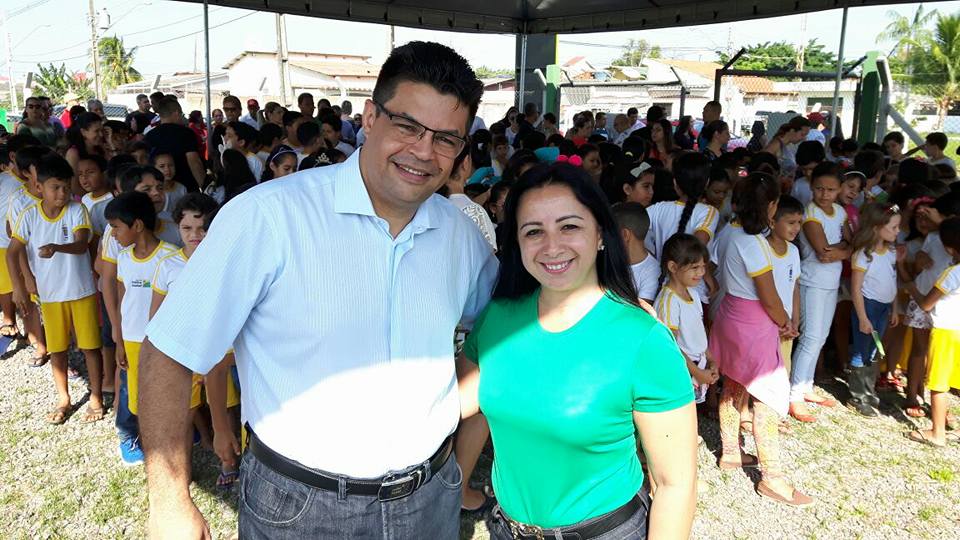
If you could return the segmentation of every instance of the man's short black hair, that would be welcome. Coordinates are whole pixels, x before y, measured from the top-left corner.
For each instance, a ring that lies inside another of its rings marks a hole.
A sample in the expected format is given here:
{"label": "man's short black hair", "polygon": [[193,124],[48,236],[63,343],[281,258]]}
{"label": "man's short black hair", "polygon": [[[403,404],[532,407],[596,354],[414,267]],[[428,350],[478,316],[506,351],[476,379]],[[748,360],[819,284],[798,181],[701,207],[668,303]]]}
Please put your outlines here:
{"label": "man's short black hair", "polygon": [[168,117],[172,115],[182,114],[182,109],[180,103],[174,98],[164,97],[157,102],[156,113],[162,118]]}
{"label": "man's short black hair", "polygon": [[288,127],[293,125],[296,120],[304,118],[303,114],[298,111],[289,110],[283,113],[282,120],[284,127]]}
{"label": "man's short black hair", "polygon": [[38,183],[42,183],[51,178],[68,182],[71,181],[74,175],[74,170],[66,159],[54,152],[49,152],[42,156],[36,164],[37,176]]}
{"label": "man's short black hair", "polygon": [[221,100],[225,107],[228,102],[235,104],[237,108],[241,108],[242,110],[242,105],[240,100],[237,96],[231,95],[227,95]]}
{"label": "man's short black hair", "polygon": [[256,129],[246,123],[238,121],[232,121],[227,123],[227,126],[233,130],[238,140],[244,141],[244,147],[258,142],[258,133]]}
{"label": "man's short black hair", "polygon": [[320,126],[315,122],[311,121],[309,122],[305,122],[299,125],[296,130],[297,138],[303,146],[308,146],[315,142],[316,139],[320,137]]}
{"label": "man's short black hair", "polygon": [[639,110],[635,107],[629,107],[626,112],[627,116],[633,116],[638,115]]}
{"label": "man's short black hair", "polygon": [[468,109],[468,117],[464,128],[468,131],[476,114],[483,91],[483,85],[464,58],[450,47],[437,43],[414,41],[394,49],[381,68],[373,93],[373,100],[383,105],[393,99],[397,86],[402,82],[425,83],[441,94],[453,96]]}
{"label": "man's short black hair", "polygon": [[557,119],[553,112],[547,112],[543,114],[543,119],[552,123],[555,124],[557,123]]}
{"label": "man's short black hair", "polygon": [[130,191],[118,195],[107,204],[104,213],[105,220],[119,220],[129,227],[133,226],[136,220],[140,220],[148,231],[154,231],[156,227],[157,216],[153,203],[149,196],[142,192]]}
{"label": "man's short black hair", "polygon": [[172,216],[175,223],[180,224],[186,212],[192,212],[201,214],[203,221],[203,226],[204,230],[208,230],[211,223],[219,208],[218,202],[210,196],[199,192],[193,192],[186,195],[179,200],[174,209]]}
{"label": "man's short black hair", "polygon": [[539,114],[539,108],[536,103],[531,102],[527,102],[524,106],[524,116],[528,116],[534,114]]}
{"label": "man's short black hair", "polygon": [[657,105],[653,105],[648,108],[646,114],[646,118],[648,123],[656,122],[663,118],[664,118],[664,110],[661,106]]}
{"label": "man's short black hair", "polygon": [[300,94],[299,94],[297,98],[297,103],[298,105],[302,104],[303,101],[308,98],[312,100],[314,96],[310,93],[308,92],[304,92]]}
{"label": "man's short black hair", "polygon": [[901,145],[905,145],[905,137],[901,132],[897,131],[893,131],[886,134],[881,142],[885,143],[888,141],[894,141]]}
{"label": "man's short black hair", "polygon": [[798,145],[795,159],[798,166],[805,166],[817,162],[821,162],[826,159],[825,152],[823,145],[816,141],[803,141]]}
{"label": "man's short black hair", "polygon": [[165,94],[164,93],[159,91],[154,91],[156,92],[151,93],[149,97],[151,101],[151,102],[158,101],[164,98]]}
{"label": "man's short black hair", "polygon": [[927,135],[925,140],[927,144],[931,144],[938,147],[941,151],[945,149],[948,143],[948,139],[945,133],[939,132],[932,132]]}

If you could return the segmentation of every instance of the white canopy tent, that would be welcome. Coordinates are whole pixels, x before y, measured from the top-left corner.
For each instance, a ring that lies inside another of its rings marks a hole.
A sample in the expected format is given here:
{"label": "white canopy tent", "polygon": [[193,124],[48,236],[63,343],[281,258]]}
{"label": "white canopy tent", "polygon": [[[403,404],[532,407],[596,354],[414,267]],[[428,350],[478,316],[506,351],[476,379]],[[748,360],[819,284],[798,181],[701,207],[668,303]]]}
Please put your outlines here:
{"label": "white canopy tent", "polygon": [[[846,31],[847,9],[853,7],[913,3],[907,0],[482,0],[446,0],[442,2],[415,0],[178,0],[204,4],[206,71],[209,77],[209,45],[207,5],[213,5],[312,17],[375,23],[426,29],[465,32],[514,34],[520,36],[523,50],[527,35],[639,30],[731,22],[837,9],[844,9],[837,77],[839,81],[843,59],[843,45]],[[518,91],[523,95],[525,65],[521,65]],[[208,83],[207,100],[209,122],[209,87]]]}

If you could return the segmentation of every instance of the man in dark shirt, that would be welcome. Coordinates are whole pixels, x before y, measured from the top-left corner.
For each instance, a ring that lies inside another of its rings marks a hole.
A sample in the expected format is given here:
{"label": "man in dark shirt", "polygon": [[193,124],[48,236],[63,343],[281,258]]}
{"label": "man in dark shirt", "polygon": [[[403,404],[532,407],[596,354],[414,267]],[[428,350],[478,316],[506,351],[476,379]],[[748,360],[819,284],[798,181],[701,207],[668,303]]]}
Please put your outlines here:
{"label": "man in dark shirt", "polygon": [[175,180],[184,185],[188,191],[198,191],[204,182],[206,173],[204,165],[199,153],[199,145],[196,134],[190,129],[183,125],[183,113],[181,107],[175,98],[165,97],[158,103],[157,112],[160,118],[160,124],[149,131],[145,137],[146,142],[150,145],[152,154],[163,153],[170,153],[174,158],[176,171]]}
{"label": "man in dark shirt", "polygon": [[519,128],[513,144],[514,148],[520,148],[522,140],[529,134],[536,131],[536,125],[540,117],[540,113],[539,109],[535,103],[529,102],[524,105],[524,116],[518,119]]}
{"label": "man in dark shirt", "polygon": [[139,94],[136,99],[138,109],[129,113],[125,116],[125,122],[135,134],[141,134],[151,121],[157,115],[149,109],[151,109],[151,102],[148,96],[144,94]]}

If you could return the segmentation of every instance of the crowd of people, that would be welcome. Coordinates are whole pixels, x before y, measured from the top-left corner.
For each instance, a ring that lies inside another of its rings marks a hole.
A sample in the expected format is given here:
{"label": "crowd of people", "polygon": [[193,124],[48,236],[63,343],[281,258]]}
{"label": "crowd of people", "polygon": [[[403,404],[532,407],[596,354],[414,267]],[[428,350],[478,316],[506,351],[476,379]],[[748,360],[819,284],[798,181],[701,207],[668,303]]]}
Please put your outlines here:
{"label": "crowd of people", "polygon": [[[226,96],[208,128],[197,110],[185,116],[176,95],[141,95],[125,121],[106,120],[97,108],[70,107],[65,121],[50,116],[51,100],[29,97],[24,120],[0,150],[0,210],[6,216],[0,274],[1,334],[28,340],[34,368],[51,363],[57,399],[47,422],[99,422],[113,408],[123,464],[147,462],[152,534],[202,535],[203,520],[189,499],[189,439],[213,449],[222,462],[218,485],[227,489],[240,478],[240,531],[248,537],[360,537],[366,534],[456,538],[460,513],[490,513],[492,538],[687,536],[695,509],[697,421],[720,423],[722,469],[760,468],[759,494],[789,506],[807,506],[816,499],[793,486],[779,447],[792,422],[817,422],[816,408],[838,404],[814,389],[815,374],[831,373],[847,380],[847,406],[865,417],[880,415],[878,391],[904,390],[906,415],[932,418],[932,429],[905,433],[915,442],[942,448],[952,437],[947,393],[960,387],[960,185],[942,133],[927,135],[923,158],[909,156],[902,133],[887,133],[882,145],[826,136],[823,115],[796,116],[766,137],[762,124],[745,148],[727,149],[732,139],[719,102],[706,103],[699,133],[688,116],[671,123],[659,106],[618,114],[582,110],[564,132],[554,116],[529,103],[487,127],[476,114],[483,88],[461,56],[442,45],[414,42],[393,51],[361,113],[304,92],[290,109]],[[90,394],[86,409],[77,412],[68,388],[70,347],[83,352]],[[469,480],[488,438],[494,447],[493,489],[472,488]],[[757,456],[743,450],[743,433],[755,437]]]}

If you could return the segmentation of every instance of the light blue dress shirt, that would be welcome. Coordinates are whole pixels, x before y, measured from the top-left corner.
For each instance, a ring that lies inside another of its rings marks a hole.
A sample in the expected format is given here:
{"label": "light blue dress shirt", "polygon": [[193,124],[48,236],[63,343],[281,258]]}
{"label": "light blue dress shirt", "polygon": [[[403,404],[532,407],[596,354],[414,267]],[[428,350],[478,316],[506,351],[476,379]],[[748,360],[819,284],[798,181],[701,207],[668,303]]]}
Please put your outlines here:
{"label": "light blue dress shirt", "polygon": [[496,277],[497,261],[475,224],[446,199],[434,194],[395,239],[390,234],[387,222],[376,215],[359,170],[359,150],[343,164],[306,170],[253,188],[225,205],[148,327],[147,336],[157,348],[194,372],[208,373],[232,345],[235,349],[242,391],[242,415],[263,442],[281,454],[307,466],[357,478],[372,478],[425,461],[455,428],[460,416],[454,362],[454,333],[459,322],[469,327],[488,301]]}

